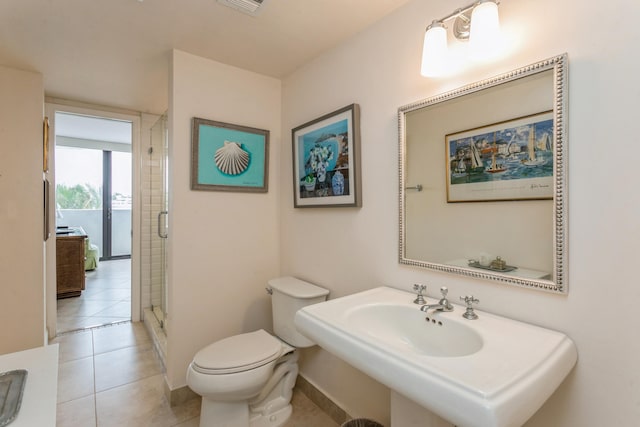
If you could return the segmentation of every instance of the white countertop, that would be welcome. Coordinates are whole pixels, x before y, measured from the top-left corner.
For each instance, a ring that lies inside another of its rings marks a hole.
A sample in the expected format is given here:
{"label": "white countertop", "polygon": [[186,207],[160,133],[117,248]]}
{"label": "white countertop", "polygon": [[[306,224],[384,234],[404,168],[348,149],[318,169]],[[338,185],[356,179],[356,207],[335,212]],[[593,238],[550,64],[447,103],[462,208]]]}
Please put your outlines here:
{"label": "white countertop", "polygon": [[55,427],[56,423],[57,390],[58,368],[58,344],[45,346],[8,354],[0,355],[0,372],[18,369],[26,369],[28,373],[21,405],[17,418],[8,426],[13,427]]}

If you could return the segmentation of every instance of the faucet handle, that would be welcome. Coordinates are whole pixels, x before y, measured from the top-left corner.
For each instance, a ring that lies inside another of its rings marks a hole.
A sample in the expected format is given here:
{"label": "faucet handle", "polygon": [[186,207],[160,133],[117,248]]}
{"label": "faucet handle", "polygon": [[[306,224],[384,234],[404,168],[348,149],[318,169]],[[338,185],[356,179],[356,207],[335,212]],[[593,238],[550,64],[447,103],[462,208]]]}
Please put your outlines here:
{"label": "faucet handle", "polygon": [[462,297],[461,295],[460,300],[461,300],[465,302],[467,306],[465,313],[464,312],[463,317],[470,320],[474,320],[478,318],[478,315],[474,312],[473,305],[479,303],[478,299],[471,295],[469,295]]}
{"label": "faucet handle", "polygon": [[448,288],[443,286],[443,287],[440,288],[441,293],[444,299],[445,297],[446,299],[448,292]]}
{"label": "faucet handle", "polygon": [[463,297],[461,295],[460,300],[464,301],[467,305],[467,307],[472,307],[472,304],[479,303],[479,300],[472,295],[468,295]]}
{"label": "faucet handle", "polygon": [[423,294],[426,290],[426,285],[420,284],[415,284],[414,283],[413,288],[417,293],[418,291],[417,297],[412,301],[416,304],[420,304],[422,305],[426,304]]}

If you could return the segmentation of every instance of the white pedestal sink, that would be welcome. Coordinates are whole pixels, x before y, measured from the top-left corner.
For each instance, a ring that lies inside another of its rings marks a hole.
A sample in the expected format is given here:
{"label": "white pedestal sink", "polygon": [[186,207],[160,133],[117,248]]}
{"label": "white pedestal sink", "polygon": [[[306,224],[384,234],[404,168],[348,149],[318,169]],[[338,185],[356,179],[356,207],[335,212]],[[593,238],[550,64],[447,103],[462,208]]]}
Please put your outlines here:
{"label": "white pedestal sink", "polygon": [[565,334],[479,311],[477,320],[468,320],[461,317],[466,308],[456,305],[453,312],[421,312],[418,305],[412,303],[415,296],[408,292],[386,287],[375,289],[305,307],[296,314],[295,323],[297,328],[320,346],[397,392],[443,418],[459,426],[470,427],[516,427],[525,423],[557,388],[576,363],[577,353],[573,343]]}

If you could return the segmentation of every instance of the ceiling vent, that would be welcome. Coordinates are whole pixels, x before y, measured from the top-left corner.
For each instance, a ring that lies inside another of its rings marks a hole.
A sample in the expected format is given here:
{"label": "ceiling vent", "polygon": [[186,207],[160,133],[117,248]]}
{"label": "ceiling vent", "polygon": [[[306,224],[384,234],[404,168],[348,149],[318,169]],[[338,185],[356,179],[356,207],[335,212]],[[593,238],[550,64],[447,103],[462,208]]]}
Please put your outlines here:
{"label": "ceiling vent", "polygon": [[253,16],[257,16],[261,11],[264,5],[269,0],[218,0],[219,3],[237,10],[243,13]]}

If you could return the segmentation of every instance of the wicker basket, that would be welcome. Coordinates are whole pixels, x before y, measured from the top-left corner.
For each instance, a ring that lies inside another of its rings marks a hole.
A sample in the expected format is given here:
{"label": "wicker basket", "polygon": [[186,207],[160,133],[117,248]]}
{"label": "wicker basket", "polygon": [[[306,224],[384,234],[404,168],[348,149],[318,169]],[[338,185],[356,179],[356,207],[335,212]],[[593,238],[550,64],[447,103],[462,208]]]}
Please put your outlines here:
{"label": "wicker basket", "polygon": [[358,419],[353,419],[346,422],[341,425],[341,427],[384,427],[383,425],[373,420],[368,419],[364,418],[356,418]]}

